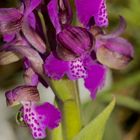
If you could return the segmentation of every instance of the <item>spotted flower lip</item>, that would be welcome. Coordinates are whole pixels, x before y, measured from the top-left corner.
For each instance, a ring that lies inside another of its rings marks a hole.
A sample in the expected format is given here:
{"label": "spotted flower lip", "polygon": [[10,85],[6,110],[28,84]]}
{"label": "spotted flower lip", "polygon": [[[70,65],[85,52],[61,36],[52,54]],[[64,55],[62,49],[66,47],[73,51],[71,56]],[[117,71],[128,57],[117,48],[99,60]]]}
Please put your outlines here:
{"label": "spotted flower lip", "polygon": [[15,105],[18,103],[22,104],[22,109],[20,109],[20,111],[22,115],[22,121],[30,128],[32,135],[34,139],[42,139],[46,137],[46,128],[52,129],[58,126],[61,119],[61,114],[59,110],[55,107],[49,103],[46,102],[40,105],[38,105],[35,103],[39,101],[39,94],[37,90],[36,86],[31,86],[23,85],[25,86],[20,86],[14,89],[7,92],[6,93],[7,104],[11,106]]}
{"label": "spotted flower lip", "polygon": [[59,110],[49,103],[46,102],[46,103],[39,105],[34,104],[36,103],[30,102],[22,102],[23,106],[23,118],[25,123],[27,124],[31,131],[32,135],[34,139],[42,139],[46,137],[46,128],[53,129],[58,126],[61,119],[61,114]]}
{"label": "spotted flower lip", "polygon": [[105,67],[102,65],[101,65],[95,61],[89,56],[84,57],[82,58],[78,58],[74,60],[70,61],[66,61],[58,59],[56,56],[51,53],[47,58],[45,61],[44,68],[45,73],[50,77],[56,80],[57,80],[61,79],[64,75],[68,75],[66,76],[71,80],[76,80],[80,78],[83,78],[85,82],[85,86],[90,92],[93,99],[96,97],[96,92],[103,86],[106,74],[106,67]]}
{"label": "spotted flower lip", "polygon": [[[70,60],[67,57],[67,53],[73,55],[74,60],[77,57],[81,57],[81,56],[91,52],[92,51],[94,47],[95,41],[94,36],[93,38],[92,34],[85,29],[80,27],[68,26],[59,33],[57,35],[57,39],[58,43],[57,52],[59,54],[58,56],[64,60]],[[64,53],[65,50],[65,55]],[[72,60],[72,57],[71,58]]]}
{"label": "spotted flower lip", "polygon": [[77,10],[77,14],[81,23],[83,23],[85,27],[90,28],[93,24],[97,24],[96,25],[101,27],[105,26],[105,28],[108,24],[107,11],[106,4],[106,0],[84,0],[86,1],[80,0],[75,0],[76,10]]}
{"label": "spotted flower lip", "polygon": [[21,101],[32,101],[36,102],[40,100],[39,95],[39,93],[36,87],[34,86],[20,86],[12,90],[6,92],[5,96],[6,96],[7,105],[10,106],[14,106],[21,103]]}

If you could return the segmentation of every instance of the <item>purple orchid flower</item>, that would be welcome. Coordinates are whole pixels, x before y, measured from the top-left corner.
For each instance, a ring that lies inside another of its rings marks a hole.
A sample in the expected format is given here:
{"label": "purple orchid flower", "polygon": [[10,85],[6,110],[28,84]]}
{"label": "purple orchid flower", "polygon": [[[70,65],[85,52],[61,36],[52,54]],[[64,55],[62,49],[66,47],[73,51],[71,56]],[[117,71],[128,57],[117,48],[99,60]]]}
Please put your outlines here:
{"label": "purple orchid flower", "polygon": [[28,40],[31,45],[40,52],[43,53],[46,51],[46,47],[43,41],[37,33],[35,32],[36,24],[35,16],[34,15],[33,10],[37,8],[37,7],[41,2],[41,0],[23,0],[22,3],[22,7],[21,5],[20,9],[12,8],[1,8],[0,11],[0,34],[2,34],[4,38],[4,41],[8,42],[12,41],[15,37],[16,34],[20,32],[18,31],[22,31],[22,32],[27,40]]}
{"label": "purple orchid flower", "polygon": [[41,105],[38,105],[35,103],[39,101],[39,93],[36,87],[35,86],[31,86],[23,85],[25,86],[20,86],[12,90],[6,92],[5,96],[6,94],[7,103],[9,106],[13,106],[18,104],[22,104],[22,108],[20,109],[22,116],[21,116],[25,124],[30,128],[32,135],[34,138],[35,139],[42,139],[46,137],[46,128],[52,129],[58,126],[61,119],[61,115],[59,110],[49,103],[46,102]]}
{"label": "purple orchid flower", "polygon": [[[48,56],[46,60],[44,65],[45,73],[50,77],[57,80],[61,79],[64,75],[68,75],[66,76],[71,80],[76,80],[80,78],[84,78],[86,88],[91,92],[91,98],[95,98],[97,90],[103,86],[104,82],[104,81],[106,73],[106,68],[102,65],[100,65],[97,61],[92,59],[91,52],[93,51],[95,42],[94,36],[86,29],[84,28],[71,26],[70,23],[63,27],[63,23],[60,18],[58,9],[59,5],[57,0],[52,0],[48,5],[48,10],[53,24],[56,29],[57,37],[57,42],[58,44],[55,51]],[[72,19],[72,16],[68,16],[71,17]]]}

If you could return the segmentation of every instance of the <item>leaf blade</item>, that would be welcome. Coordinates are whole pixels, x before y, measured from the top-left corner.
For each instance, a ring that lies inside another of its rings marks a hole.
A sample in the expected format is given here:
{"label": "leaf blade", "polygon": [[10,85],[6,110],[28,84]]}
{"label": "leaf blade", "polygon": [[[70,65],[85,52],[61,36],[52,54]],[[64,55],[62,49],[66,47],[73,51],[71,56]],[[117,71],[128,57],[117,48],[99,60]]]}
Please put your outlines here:
{"label": "leaf blade", "polygon": [[94,140],[92,139],[97,140],[102,140],[103,135],[106,123],[113,110],[115,106],[116,101],[114,97],[113,100],[111,102],[99,115],[84,128],[82,130],[73,140]]}

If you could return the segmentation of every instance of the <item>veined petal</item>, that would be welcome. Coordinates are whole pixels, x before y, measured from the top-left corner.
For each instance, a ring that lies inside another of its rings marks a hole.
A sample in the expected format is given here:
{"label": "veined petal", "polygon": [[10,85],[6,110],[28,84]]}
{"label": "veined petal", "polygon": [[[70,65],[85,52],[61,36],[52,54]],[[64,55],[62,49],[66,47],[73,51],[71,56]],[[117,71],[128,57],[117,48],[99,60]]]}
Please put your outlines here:
{"label": "veined petal", "polygon": [[29,68],[26,70],[25,69],[24,75],[24,79],[26,84],[28,85],[37,86],[39,82],[38,75],[34,72],[32,68],[31,67]]}
{"label": "veined petal", "polygon": [[21,14],[20,11],[14,8],[1,8],[0,11],[0,34],[5,34],[14,33],[18,31],[19,30],[20,30],[22,22],[23,14],[22,16],[22,12]]}
{"label": "veined petal", "polygon": [[24,73],[24,80],[27,85],[36,86],[38,85],[39,81],[39,77],[38,76],[34,71],[31,66],[31,65],[30,61],[26,58],[24,60],[24,70],[25,68]]}
{"label": "veined petal", "polygon": [[[61,48],[67,49],[65,50],[69,51],[69,53],[73,54],[74,58],[76,57],[80,57],[92,51],[90,50],[93,50],[94,44],[94,38],[86,29],[79,27],[69,26],[67,27],[60,32],[57,36],[57,38],[59,45],[57,49],[57,53],[58,51],[61,59],[61,50],[61,49],[60,50],[59,52],[59,48]],[[65,58],[62,58],[64,61],[65,59]],[[66,60],[67,60],[67,56],[66,56]]]}
{"label": "veined petal", "polygon": [[55,27],[56,31],[56,33],[59,33],[61,30],[61,24],[59,18],[58,14],[59,16],[58,9],[58,0],[52,0],[48,3],[48,7],[47,5],[49,15],[54,27]]}
{"label": "veined petal", "polygon": [[14,52],[10,51],[1,51],[0,54],[0,65],[6,65],[19,61],[22,57],[22,56]]}
{"label": "veined petal", "polygon": [[27,16],[36,8],[37,8],[38,5],[39,7],[39,3],[40,4],[42,0],[22,0],[24,4],[25,8],[25,16]]}
{"label": "veined petal", "polygon": [[111,68],[116,69],[124,69],[133,58],[134,54],[134,50],[132,45],[126,40],[120,37],[116,37],[118,38],[102,39],[96,42],[97,43],[96,47],[97,46],[96,52],[98,61],[103,64]]}
{"label": "veined petal", "polygon": [[69,68],[68,65],[69,67],[69,62],[61,60],[56,57],[51,53],[47,58],[45,61],[44,68],[46,74],[50,77],[57,80],[62,78],[66,72],[67,72]]}
{"label": "veined petal", "polygon": [[23,85],[24,86],[19,86],[12,90],[8,91],[5,93],[7,104],[9,106],[14,106],[21,103],[23,101],[32,101],[36,102],[40,100],[39,93],[36,87],[35,86],[31,86]]}
{"label": "veined petal", "polygon": [[87,74],[88,74],[87,78],[83,79],[85,80],[85,87],[90,91],[91,95],[91,96],[94,100],[96,96],[96,92],[103,86],[106,74],[106,68],[103,66],[99,64],[96,63],[87,68]]}
{"label": "veined petal", "polygon": [[47,102],[43,104],[38,106],[36,105],[32,102],[22,102],[23,106],[23,111],[24,116],[23,117],[26,124],[27,122],[27,124],[31,130],[32,134],[32,136],[36,139],[42,139],[46,137],[46,130],[47,126],[49,128],[53,128],[57,127],[60,121],[61,117],[61,115],[59,111],[52,105],[48,103]]}
{"label": "veined petal", "polygon": [[[97,26],[107,26],[108,24],[107,13],[106,9],[106,5],[105,0],[75,0],[76,8],[77,8],[77,12],[79,19],[86,27],[90,26],[95,22]],[[89,23],[92,22],[93,22],[93,23]]]}
{"label": "veined petal", "polygon": [[22,47],[24,46],[20,47],[13,47],[13,49],[14,49],[18,52],[22,54],[23,56],[28,58],[31,63],[32,68],[38,73],[39,73],[39,74],[43,72],[43,67],[42,69],[43,64],[43,60],[42,59],[38,53],[38,52],[33,49],[28,47]]}
{"label": "veined petal", "polygon": [[24,21],[22,29],[23,33],[28,41],[29,41],[29,44],[30,42],[32,46],[40,52],[43,53],[46,51],[46,47],[44,42],[41,38],[35,31],[33,28],[26,23]]}

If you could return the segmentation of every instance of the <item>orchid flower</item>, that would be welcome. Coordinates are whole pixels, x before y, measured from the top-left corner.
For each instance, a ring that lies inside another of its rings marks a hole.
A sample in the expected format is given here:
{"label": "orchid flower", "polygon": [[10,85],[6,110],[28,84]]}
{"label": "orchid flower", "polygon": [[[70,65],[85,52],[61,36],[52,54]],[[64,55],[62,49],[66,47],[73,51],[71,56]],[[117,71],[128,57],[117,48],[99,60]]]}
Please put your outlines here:
{"label": "orchid flower", "polygon": [[20,32],[18,31],[22,31],[24,35],[31,45],[40,52],[43,53],[44,53],[46,49],[45,45],[43,41],[40,37],[35,31],[36,26],[36,22],[35,17],[33,11],[41,2],[41,0],[23,0],[22,3],[22,7],[21,5],[20,9],[12,8],[1,8],[0,11],[0,34],[2,34],[4,38],[4,41],[8,42],[12,41],[15,37],[16,34]]}
{"label": "orchid flower", "polygon": [[40,105],[38,105],[35,103],[39,101],[39,93],[36,87],[35,86],[31,86],[23,85],[24,86],[20,86],[12,90],[6,92],[5,96],[6,96],[8,106],[14,106],[18,104],[22,104],[22,108],[20,109],[22,116],[21,120],[30,128],[32,135],[34,138],[35,139],[42,139],[46,137],[46,128],[52,129],[58,126],[59,122],[60,122],[61,116],[60,111],[55,107],[49,103],[46,102]]}

